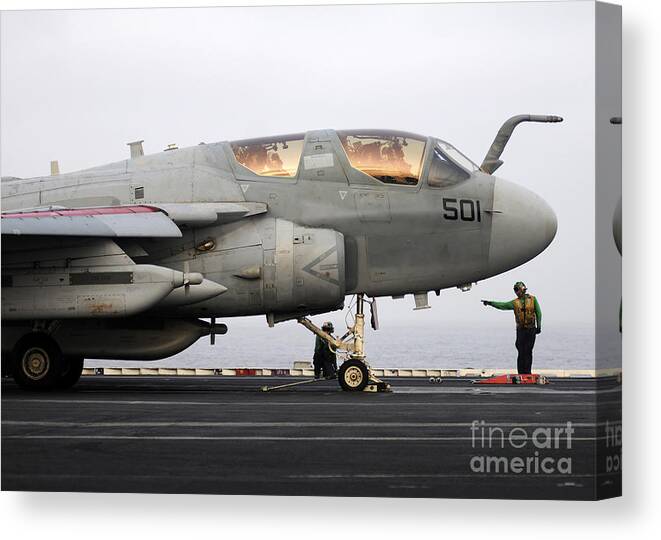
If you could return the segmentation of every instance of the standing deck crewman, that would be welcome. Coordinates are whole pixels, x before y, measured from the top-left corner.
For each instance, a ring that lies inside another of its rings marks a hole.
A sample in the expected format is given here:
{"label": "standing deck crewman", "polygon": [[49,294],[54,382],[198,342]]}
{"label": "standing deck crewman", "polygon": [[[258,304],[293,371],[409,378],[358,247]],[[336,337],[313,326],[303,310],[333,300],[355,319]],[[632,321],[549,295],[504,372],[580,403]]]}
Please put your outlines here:
{"label": "standing deck crewman", "polygon": [[[313,361],[315,378],[319,379],[322,374],[326,378],[335,376],[337,371],[337,362],[335,348],[320,337],[316,337]],[[334,331],[334,327],[332,322],[325,322],[322,326],[322,330],[328,334],[332,335]]]}
{"label": "standing deck crewman", "polygon": [[515,284],[513,288],[517,298],[508,302],[501,302],[482,300],[482,304],[502,310],[514,310],[516,325],[516,347],[518,352],[517,365],[519,374],[530,374],[532,369],[533,351],[536,335],[541,333],[542,313],[536,297],[527,293],[526,285],[520,281]]}

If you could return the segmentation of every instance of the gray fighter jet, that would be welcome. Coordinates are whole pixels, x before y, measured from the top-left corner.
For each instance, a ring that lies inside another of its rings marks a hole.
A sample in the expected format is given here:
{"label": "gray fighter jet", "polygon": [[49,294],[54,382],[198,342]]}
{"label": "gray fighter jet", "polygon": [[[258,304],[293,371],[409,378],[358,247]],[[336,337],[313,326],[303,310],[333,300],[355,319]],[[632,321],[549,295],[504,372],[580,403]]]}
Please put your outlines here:
{"label": "gray fighter jet", "polygon": [[[520,115],[505,122],[480,166],[446,141],[407,132],[369,129],[337,131],[327,130],[209,144],[143,155],[142,141],[130,144],[131,159],[63,175],[54,162],[51,176],[25,179],[2,178],[2,359],[19,385],[32,389],[66,388],[76,383],[81,373],[84,358],[154,360],[177,354],[202,337],[224,334],[228,328],[215,319],[264,314],[269,325],[294,318],[346,354],[338,378],[344,390],[361,390],[372,379],[364,350],[364,305],[377,297],[414,295],[416,308],[427,308],[427,293],[455,286],[466,291],[474,283],[519,266],[542,252],[553,241],[557,226],[555,214],[545,201],[525,188],[493,175],[511,133],[520,121],[559,122],[560,117]],[[354,322],[342,339],[333,338],[311,323],[307,316],[342,309],[347,295],[356,295]]]}

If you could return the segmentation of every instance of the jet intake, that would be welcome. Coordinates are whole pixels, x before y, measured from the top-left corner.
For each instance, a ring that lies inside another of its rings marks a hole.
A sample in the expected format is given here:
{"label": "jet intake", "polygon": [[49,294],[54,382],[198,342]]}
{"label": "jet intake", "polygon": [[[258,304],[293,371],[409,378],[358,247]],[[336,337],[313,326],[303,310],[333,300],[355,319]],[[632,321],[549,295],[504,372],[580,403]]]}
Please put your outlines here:
{"label": "jet intake", "polygon": [[322,312],[339,308],[343,303],[346,289],[345,278],[344,236],[336,230],[305,228],[286,220],[275,219],[275,244],[264,244],[263,285],[263,303],[269,321],[277,322],[295,318],[315,312]]}

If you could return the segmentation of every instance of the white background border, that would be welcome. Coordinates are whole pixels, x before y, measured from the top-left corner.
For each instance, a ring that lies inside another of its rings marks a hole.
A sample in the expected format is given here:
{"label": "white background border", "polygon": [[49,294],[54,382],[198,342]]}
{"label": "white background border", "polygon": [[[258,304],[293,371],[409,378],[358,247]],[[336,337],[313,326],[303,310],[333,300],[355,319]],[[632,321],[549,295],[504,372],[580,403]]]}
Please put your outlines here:
{"label": "white background border", "polygon": [[[659,104],[661,97],[661,16],[661,3],[650,0],[623,0],[624,164],[623,203],[626,256],[623,263],[623,295],[625,299],[624,380],[624,498],[595,503],[490,500],[376,499],[291,497],[14,493],[0,493],[0,530],[5,538],[93,538],[97,540],[144,537],[187,539],[201,537],[335,538],[362,535],[396,538],[427,535],[466,538],[594,538],[653,537],[661,528],[660,483],[661,440],[659,422],[661,410],[661,387],[656,338],[661,328],[656,313],[660,304],[659,291],[659,187],[661,183],[661,148]],[[109,7],[182,6],[187,2],[170,0],[63,1],[0,0],[1,9]],[[201,0],[191,5],[335,4],[352,2],[317,1]]]}

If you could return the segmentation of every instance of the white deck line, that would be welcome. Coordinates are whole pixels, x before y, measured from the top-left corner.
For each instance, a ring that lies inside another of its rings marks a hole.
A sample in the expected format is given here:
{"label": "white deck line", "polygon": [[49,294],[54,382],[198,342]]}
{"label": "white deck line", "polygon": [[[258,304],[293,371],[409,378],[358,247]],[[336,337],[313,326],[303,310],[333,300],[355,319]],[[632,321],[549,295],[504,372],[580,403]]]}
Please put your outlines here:
{"label": "white deck line", "polygon": [[[143,375],[150,376],[278,376],[311,377],[315,374],[312,369],[300,368],[169,368],[158,367],[154,368],[118,367],[103,367],[99,368],[87,368],[83,369],[83,375],[139,376]],[[456,369],[434,368],[372,368],[372,373],[377,377],[436,377],[447,378],[464,377],[485,378],[500,375],[516,373],[514,369],[470,368]],[[620,380],[622,373],[621,367],[595,370],[583,369],[536,369],[534,373],[554,378],[589,378],[616,377]]]}

